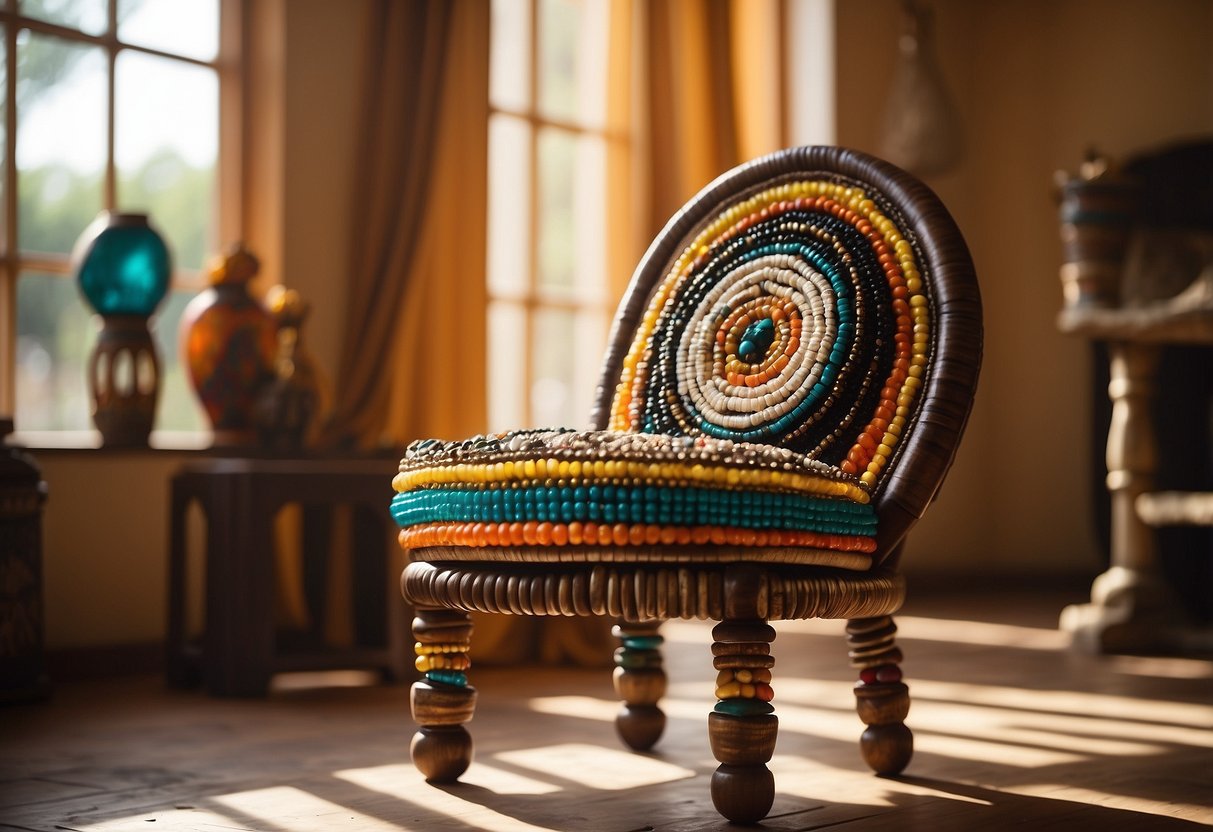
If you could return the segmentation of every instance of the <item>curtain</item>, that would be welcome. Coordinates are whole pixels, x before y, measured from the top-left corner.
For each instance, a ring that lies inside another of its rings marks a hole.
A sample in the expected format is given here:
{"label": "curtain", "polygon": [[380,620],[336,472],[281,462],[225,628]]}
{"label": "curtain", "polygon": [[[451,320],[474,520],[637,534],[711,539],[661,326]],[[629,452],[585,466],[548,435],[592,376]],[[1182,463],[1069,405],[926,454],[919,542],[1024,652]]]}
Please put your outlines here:
{"label": "curtain", "polygon": [[608,155],[610,192],[608,198],[612,261],[608,265],[613,293],[621,297],[632,269],[647,246],[674,213],[701,188],[737,164],[781,147],[785,140],[783,0],[632,0],[612,3],[608,119],[612,132],[629,140]]}
{"label": "curtain", "polygon": [[334,410],[325,434],[326,445],[399,446],[424,435],[452,438],[482,431],[485,419],[485,212],[487,156],[489,0],[373,0],[369,17],[354,203],[344,334],[335,382]]}

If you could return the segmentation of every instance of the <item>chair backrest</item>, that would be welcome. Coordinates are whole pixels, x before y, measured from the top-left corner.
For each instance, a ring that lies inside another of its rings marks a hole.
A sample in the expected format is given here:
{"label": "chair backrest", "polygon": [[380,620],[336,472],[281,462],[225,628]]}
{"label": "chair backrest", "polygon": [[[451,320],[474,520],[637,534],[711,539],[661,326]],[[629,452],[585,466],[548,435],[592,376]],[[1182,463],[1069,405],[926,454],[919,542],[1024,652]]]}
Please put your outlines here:
{"label": "chair backrest", "polygon": [[780,151],[734,169],[707,186],[670,220],[641,260],[615,318],[592,418],[594,428],[707,436],[788,447],[861,478],[871,491],[879,520],[877,563],[891,554],[934,497],[952,461],[973,402],[982,355],[981,301],[971,258],[955,223],[933,192],[910,174],[865,154],[837,147],[804,147]]}

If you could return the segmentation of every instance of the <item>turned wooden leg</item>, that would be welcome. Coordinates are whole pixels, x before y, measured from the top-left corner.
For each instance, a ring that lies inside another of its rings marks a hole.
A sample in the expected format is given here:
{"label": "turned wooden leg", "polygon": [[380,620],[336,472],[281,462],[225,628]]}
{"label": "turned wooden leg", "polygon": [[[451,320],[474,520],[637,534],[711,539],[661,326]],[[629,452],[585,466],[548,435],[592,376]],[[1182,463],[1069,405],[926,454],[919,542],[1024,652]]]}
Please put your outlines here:
{"label": "turned wooden leg", "polygon": [[866,763],[877,773],[883,775],[897,775],[907,766],[913,753],[913,735],[904,723],[910,704],[908,687],[901,681],[902,675],[899,665],[902,659],[902,652],[894,643],[896,627],[891,616],[849,620],[847,627],[849,654],[852,665],[860,670],[860,679],[855,688],[858,715],[868,727],[861,736],[861,750]]}
{"label": "turned wooden leg", "polygon": [[473,741],[463,725],[472,719],[476,700],[476,690],[467,683],[466,671],[470,664],[468,656],[472,626],[468,613],[453,610],[419,609],[412,625],[417,655],[416,667],[425,675],[423,679],[413,684],[411,691],[412,715],[421,728],[413,737],[410,749],[413,762],[428,782],[453,783],[469,767],[473,752]]}
{"label": "turned wooden leg", "polygon": [[711,778],[711,796],[716,809],[729,820],[739,823],[756,823],[768,814],[774,799],[774,777],[765,764],[772,758],[779,724],[772,705],[771,668],[775,662],[770,653],[770,644],[775,638],[775,630],[762,620],[724,620],[713,629],[713,663],[718,672],[716,694],[719,700],[709,718],[709,739],[714,756],[721,764]]}
{"label": "turned wooden leg", "polygon": [[657,633],[662,621],[648,621],[639,623],[624,622],[613,628],[612,634],[621,641],[621,647],[615,651],[614,689],[624,704],[616,718],[616,729],[622,740],[633,750],[645,751],[653,747],[664,731],[667,718],[657,704],[666,692],[667,677],[662,665],[661,646],[663,638]]}

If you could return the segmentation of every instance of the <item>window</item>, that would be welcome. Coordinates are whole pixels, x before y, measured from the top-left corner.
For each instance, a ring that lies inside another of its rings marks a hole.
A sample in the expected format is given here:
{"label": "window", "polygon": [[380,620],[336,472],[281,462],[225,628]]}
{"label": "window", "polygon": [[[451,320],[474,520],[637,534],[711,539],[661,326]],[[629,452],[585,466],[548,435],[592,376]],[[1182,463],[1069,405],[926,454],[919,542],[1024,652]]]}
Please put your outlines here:
{"label": "window", "polygon": [[488,279],[488,394],[490,430],[531,426],[586,427],[614,300],[608,296],[606,272],[606,161],[609,143],[624,140],[607,130],[608,0],[494,0],[492,8],[489,150]]}
{"label": "window", "polygon": [[4,313],[2,410],[15,413],[16,426],[23,431],[90,430],[86,366],[98,329],[75,284],[69,260],[74,241],[101,210],[146,213],[165,238],[174,261],[173,286],[151,322],[164,370],[156,427],[160,430],[201,430],[205,424],[178,359],[178,327],[183,306],[204,283],[203,264],[233,232],[219,229],[220,177],[220,88],[230,86],[230,55],[221,54],[221,8],[225,27],[233,25],[238,0],[0,0],[4,174],[0,186],[3,235],[0,239],[0,306]]}

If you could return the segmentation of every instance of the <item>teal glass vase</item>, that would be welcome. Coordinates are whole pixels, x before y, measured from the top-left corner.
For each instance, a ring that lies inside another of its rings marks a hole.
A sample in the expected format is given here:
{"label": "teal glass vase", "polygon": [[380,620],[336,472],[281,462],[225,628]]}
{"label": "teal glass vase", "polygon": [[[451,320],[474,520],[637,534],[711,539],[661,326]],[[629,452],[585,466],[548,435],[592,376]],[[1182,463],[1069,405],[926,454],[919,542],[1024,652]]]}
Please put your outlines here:
{"label": "teal glass vase", "polygon": [[147,322],[168,291],[171,274],[171,258],[166,244],[144,214],[112,214],[104,211],[81,235],[72,254],[78,285],[86,301],[102,318],[102,329],[89,361],[88,377],[93,419],[105,446],[146,446],[153,424],[161,383],[161,365]]}

